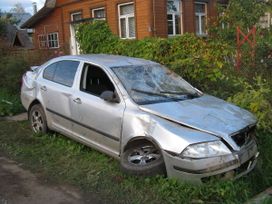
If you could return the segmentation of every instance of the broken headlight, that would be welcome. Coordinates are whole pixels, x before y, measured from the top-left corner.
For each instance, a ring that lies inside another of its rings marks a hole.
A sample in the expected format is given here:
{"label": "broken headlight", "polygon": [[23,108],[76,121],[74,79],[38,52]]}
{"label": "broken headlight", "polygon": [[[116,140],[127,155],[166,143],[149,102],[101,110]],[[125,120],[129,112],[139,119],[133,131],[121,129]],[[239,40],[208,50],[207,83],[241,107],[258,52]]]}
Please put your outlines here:
{"label": "broken headlight", "polygon": [[231,154],[231,152],[227,146],[221,141],[214,141],[210,142],[201,143],[190,145],[181,153],[181,157],[186,158],[192,158],[197,159],[211,157],[221,156],[229,154]]}

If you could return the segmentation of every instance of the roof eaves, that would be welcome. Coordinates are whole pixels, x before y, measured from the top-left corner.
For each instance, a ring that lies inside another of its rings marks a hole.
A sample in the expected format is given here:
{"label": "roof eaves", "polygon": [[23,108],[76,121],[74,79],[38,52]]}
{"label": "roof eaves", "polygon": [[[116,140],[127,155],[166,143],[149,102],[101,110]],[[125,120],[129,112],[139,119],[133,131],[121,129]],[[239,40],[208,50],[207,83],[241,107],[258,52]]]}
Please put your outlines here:
{"label": "roof eaves", "polygon": [[29,19],[24,23],[21,26],[21,28],[25,29],[26,28],[33,28],[39,21],[45,17],[55,9],[56,1],[57,0],[52,0],[50,1],[46,1],[46,2],[43,8],[41,9]]}

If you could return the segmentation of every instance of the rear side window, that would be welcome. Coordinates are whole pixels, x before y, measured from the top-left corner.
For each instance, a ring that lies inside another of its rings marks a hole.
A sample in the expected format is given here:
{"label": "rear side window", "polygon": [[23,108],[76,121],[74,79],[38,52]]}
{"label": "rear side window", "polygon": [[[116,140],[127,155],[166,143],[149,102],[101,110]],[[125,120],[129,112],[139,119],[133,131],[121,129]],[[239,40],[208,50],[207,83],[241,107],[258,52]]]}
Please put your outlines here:
{"label": "rear side window", "polygon": [[62,61],[58,63],[58,67],[57,68],[54,76],[54,80],[52,81],[71,87],[73,84],[74,79],[79,63],[78,61]]}
{"label": "rear side window", "polygon": [[73,84],[74,78],[78,67],[80,62],[76,61],[64,60],[66,61],[62,61],[54,63],[50,65],[46,68],[45,69],[43,74],[43,78],[47,79],[54,82],[67,86],[71,87]]}
{"label": "rear side window", "polygon": [[43,78],[53,81],[54,75],[57,67],[57,63],[54,63],[45,68],[44,72],[43,73]]}

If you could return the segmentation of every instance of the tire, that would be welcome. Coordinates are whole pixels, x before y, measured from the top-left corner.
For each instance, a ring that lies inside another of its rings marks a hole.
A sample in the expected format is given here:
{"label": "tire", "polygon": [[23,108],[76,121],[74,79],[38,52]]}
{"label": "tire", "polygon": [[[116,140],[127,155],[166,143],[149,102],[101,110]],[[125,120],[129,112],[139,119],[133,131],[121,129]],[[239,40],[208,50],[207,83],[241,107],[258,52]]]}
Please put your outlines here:
{"label": "tire", "polygon": [[47,123],[46,116],[43,109],[41,105],[37,104],[33,106],[32,106],[29,113],[29,118],[33,132],[38,133],[46,133],[48,132],[48,128]]}
{"label": "tire", "polygon": [[121,157],[121,161],[120,162],[121,166],[121,170],[126,173],[131,175],[142,176],[166,175],[165,165],[164,162],[163,157],[160,150],[155,147],[152,143],[148,142],[140,142],[125,150]]}

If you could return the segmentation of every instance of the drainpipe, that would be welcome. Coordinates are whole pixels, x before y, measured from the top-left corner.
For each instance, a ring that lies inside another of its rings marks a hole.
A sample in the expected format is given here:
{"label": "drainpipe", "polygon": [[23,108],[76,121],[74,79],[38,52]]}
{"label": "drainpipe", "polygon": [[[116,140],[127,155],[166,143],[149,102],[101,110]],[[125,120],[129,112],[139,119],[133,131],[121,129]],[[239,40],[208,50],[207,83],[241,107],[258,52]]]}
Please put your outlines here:
{"label": "drainpipe", "polygon": [[153,33],[155,38],[157,34],[156,29],[156,16],[155,1],[157,0],[153,0]]}

